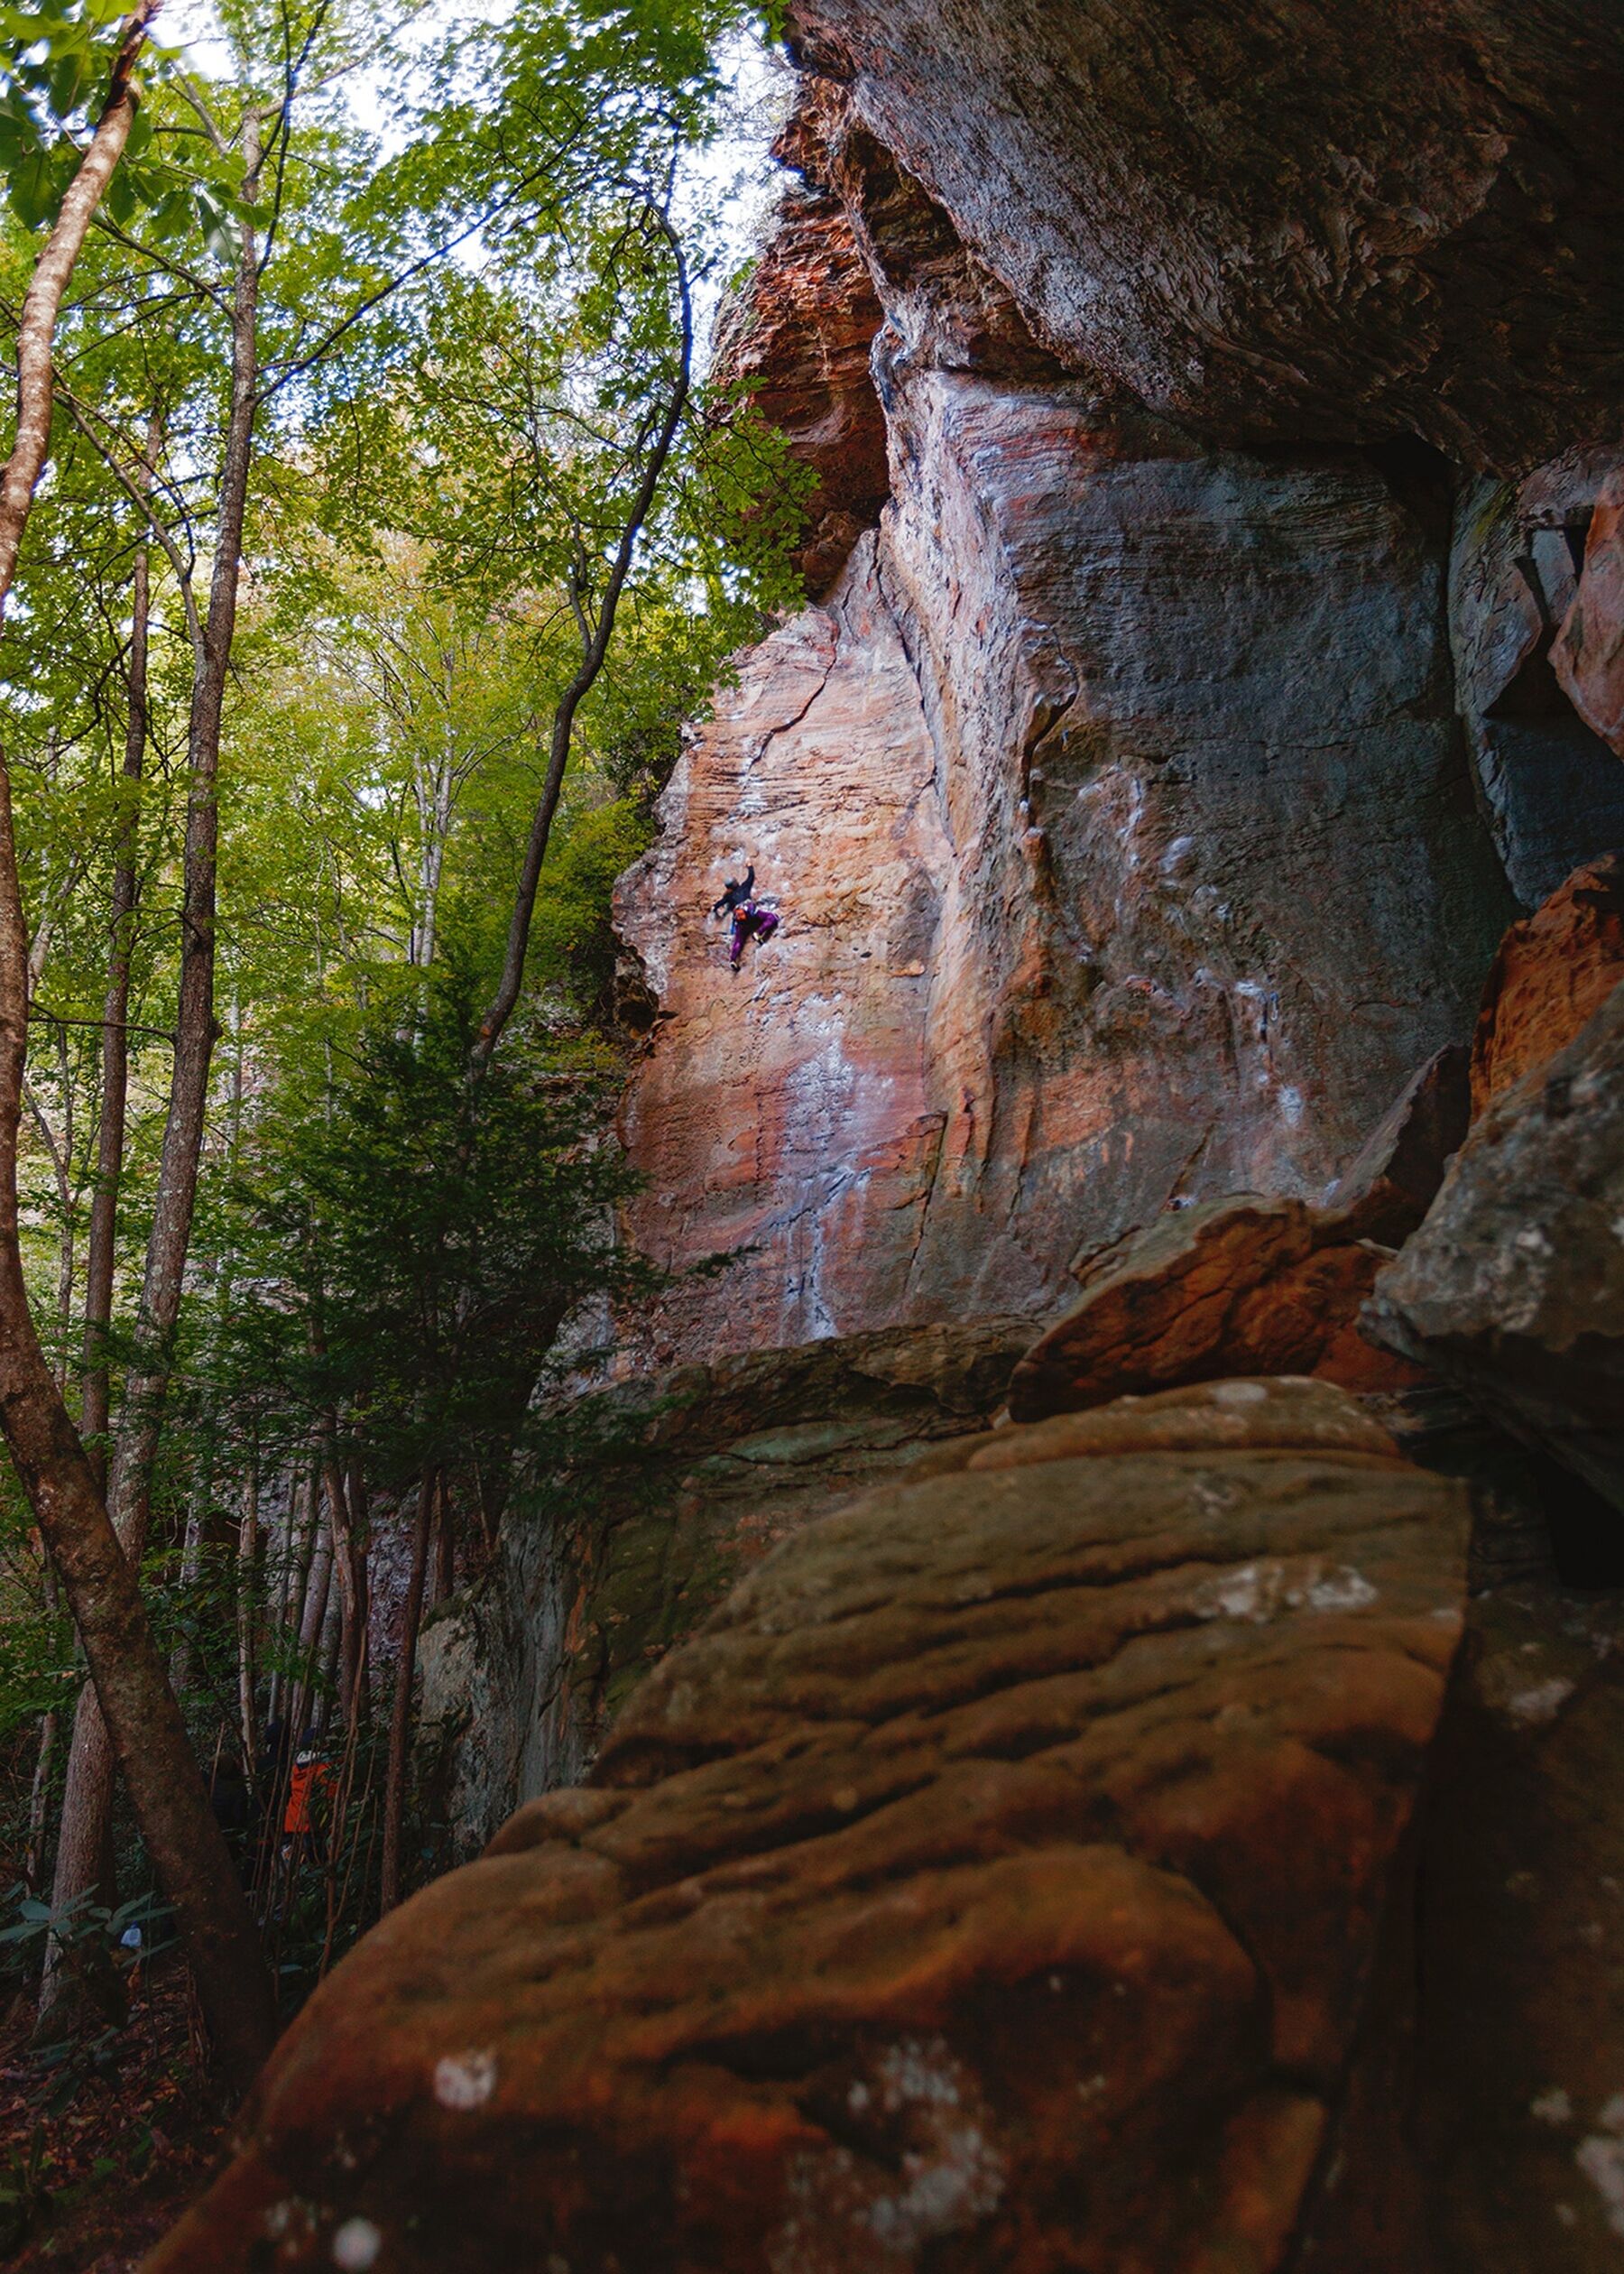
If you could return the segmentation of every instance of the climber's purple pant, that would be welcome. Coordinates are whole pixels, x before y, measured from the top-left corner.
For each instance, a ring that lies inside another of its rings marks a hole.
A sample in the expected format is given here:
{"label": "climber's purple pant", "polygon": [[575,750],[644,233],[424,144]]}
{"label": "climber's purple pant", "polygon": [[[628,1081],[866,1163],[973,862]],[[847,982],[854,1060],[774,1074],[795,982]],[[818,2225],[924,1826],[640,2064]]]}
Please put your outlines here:
{"label": "climber's purple pant", "polygon": [[752,934],[759,941],[768,939],[779,927],[780,918],[775,912],[747,906],[736,911],[734,919],[729,962],[734,968],[738,968],[744,946]]}

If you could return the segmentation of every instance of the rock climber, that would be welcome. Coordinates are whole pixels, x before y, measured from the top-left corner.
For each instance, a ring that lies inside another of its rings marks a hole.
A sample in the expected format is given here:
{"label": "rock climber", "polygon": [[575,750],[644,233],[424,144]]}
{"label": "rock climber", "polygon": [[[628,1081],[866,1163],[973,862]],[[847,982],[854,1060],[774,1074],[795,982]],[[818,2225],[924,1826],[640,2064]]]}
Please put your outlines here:
{"label": "rock climber", "polygon": [[728,880],[720,897],[712,904],[712,917],[727,913],[732,919],[729,966],[737,972],[745,946],[752,937],[759,941],[770,938],[780,923],[779,913],[760,905],[752,896],[756,871],[752,862],[743,880]]}

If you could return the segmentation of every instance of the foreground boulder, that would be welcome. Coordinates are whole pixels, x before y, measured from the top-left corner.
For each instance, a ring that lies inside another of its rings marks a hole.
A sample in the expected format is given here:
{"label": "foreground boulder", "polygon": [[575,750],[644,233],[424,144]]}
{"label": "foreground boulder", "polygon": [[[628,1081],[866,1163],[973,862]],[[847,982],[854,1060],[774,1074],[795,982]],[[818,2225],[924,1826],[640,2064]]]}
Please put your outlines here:
{"label": "foreground boulder", "polygon": [[[590,1788],[554,1793],[521,1812],[480,1863],[436,1883],[373,1933],[306,2008],[265,2074],[239,2158],[152,2260],[154,2274],[225,2274],[263,2267],[646,2274],[985,2274],[988,2269],[1269,2270],[1284,2263],[1334,2134],[1348,2051],[1462,1621],[1464,1514],[1460,1487],[1412,1468],[1343,1400],[1348,1449],[1293,1450],[1305,1428],[1332,1428],[1333,1391],[1249,1382],[1196,1407],[1241,1418],[1220,1449],[1135,1450],[1130,1425],[1098,1451],[880,1490],[789,1539],[649,1681],[615,1728]],[[1143,1442],[1167,1443],[1167,1400]]]}
{"label": "foreground boulder", "polygon": [[1394,1349],[1454,1380],[1624,1510],[1624,986],[1619,986],[1567,1049],[1527,1074],[1489,1108],[1457,1156],[1424,1226],[1379,1280],[1366,1316],[1371,1332]]}

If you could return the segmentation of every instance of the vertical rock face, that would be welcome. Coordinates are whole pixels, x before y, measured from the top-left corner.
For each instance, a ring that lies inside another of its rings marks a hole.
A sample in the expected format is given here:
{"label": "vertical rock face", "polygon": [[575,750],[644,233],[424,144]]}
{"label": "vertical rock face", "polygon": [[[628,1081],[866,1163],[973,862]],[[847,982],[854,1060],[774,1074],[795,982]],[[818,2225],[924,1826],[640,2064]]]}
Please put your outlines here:
{"label": "vertical rock face", "polygon": [[796,556],[810,594],[819,596],[831,585],[863,530],[874,526],[888,492],[884,421],[869,374],[869,349],[881,314],[847,217],[838,198],[807,187],[786,192],[775,234],[741,294],[725,307],[715,347],[715,381],[743,386],[759,415],[784,435],[791,457],[817,477],[807,506],[807,528]]}
{"label": "vertical rock face", "polygon": [[[630,1093],[623,1129],[650,1188],[631,1216],[638,1240],[675,1267],[742,1250],[726,1274],[669,1303],[654,1344],[660,1360],[982,1309],[1043,1309],[1063,1294],[1073,1262],[1168,1203],[1246,1188],[1315,1193],[1345,1160],[1418,1060],[1463,1034],[1507,908],[1471,793],[1447,666],[1441,536],[1373,463],[1349,452],[1282,460],[1211,451],[1074,380],[1012,381],[912,365],[889,332],[878,356],[891,436],[892,505],[830,598],[753,651],[665,794],[660,844],[622,885],[618,919],[669,1014]],[[752,860],[784,924],[733,976],[708,903]]]}
{"label": "vertical rock face", "polygon": [[[1052,1311],[1089,1255],[1167,1206],[1245,1190],[1310,1197],[1343,1168],[1407,1077],[1442,1046],[1463,1042],[1499,933],[1583,861],[1624,842],[1624,779],[1613,732],[1624,315],[1600,230],[1620,199],[1610,123],[1624,60],[1617,28],[1549,4],[1514,23],[1495,1],[1377,19],[1347,7],[1187,21],[1159,0],[1082,5],[803,0],[791,42],[810,77],[780,152],[803,176],[729,339],[830,497],[858,477],[869,502],[817,521],[807,558],[815,591],[875,495],[870,445],[884,424],[890,500],[824,601],[752,651],[667,793],[660,846],[624,884],[620,914],[665,1012],[625,1108],[626,1142],[649,1182],[630,1228],[665,1263],[734,1260],[663,1308],[645,1354],[659,1362],[981,1309]],[[704,909],[751,860],[783,923],[734,980]],[[867,395],[854,364],[878,310]]]}
{"label": "vertical rock face", "polygon": [[[1605,740],[1609,660],[1617,633],[1618,594],[1608,605],[1610,518],[1604,501],[1619,480],[1619,452],[1608,448],[1575,450],[1538,468],[1516,485],[1481,480],[1459,487],[1451,565],[1451,614],[1459,708],[1469,736],[1491,830],[1512,890],[1526,908],[1542,903],[1582,860],[1624,845],[1624,766]],[[1579,586],[1592,522],[1598,530],[1582,601]]]}

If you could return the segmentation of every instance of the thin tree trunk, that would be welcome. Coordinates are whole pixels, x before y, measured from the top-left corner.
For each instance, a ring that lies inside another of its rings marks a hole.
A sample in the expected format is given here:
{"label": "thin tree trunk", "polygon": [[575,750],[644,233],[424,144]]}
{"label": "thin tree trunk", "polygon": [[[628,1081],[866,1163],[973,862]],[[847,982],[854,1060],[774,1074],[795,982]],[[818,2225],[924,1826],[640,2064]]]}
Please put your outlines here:
{"label": "thin tree trunk", "polygon": [[258,1539],[258,1466],[256,1455],[252,1456],[239,1523],[236,1564],[236,1606],[239,1715],[245,1772],[252,1785],[260,1748],[255,1704],[255,1583]]}
{"label": "thin tree trunk", "polygon": [[340,1641],[337,1672],[340,1713],[347,1728],[354,1722],[365,1626],[365,1588],[358,1559],[355,1528],[335,1450],[336,1428],[330,1421],[324,1433],[323,1480],[333,1537],[340,1611]]}
{"label": "thin tree trunk", "polygon": [[429,1467],[420,1479],[413,1531],[408,1586],[402,1607],[384,1795],[380,1910],[386,1913],[399,1904],[402,1890],[402,1844],[409,1768],[417,1645],[421,1619],[434,1508],[440,1488],[438,1470]]}
{"label": "thin tree trunk", "polygon": [[341,1589],[330,1590],[320,1641],[318,1663],[319,1687],[314,1717],[318,1732],[325,1737],[332,1723],[332,1706],[339,1680],[345,1621]]}
{"label": "thin tree trunk", "polygon": [[49,1806],[50,1780],[60,1718],[54,1708],[42,1716],[39,1745],[31,1791],[28,1837],[23,1875],[30,1891],[37,1890],[42,1877],[46,1824]]}
{"label": "thin tree trunk", "polygon": [[139,102],[132,76],[161,0],[141,0],[123,26],[110,79],[108,96],[95,131],[63,199],[55,225],[36,262],[23,300],[18,328],[16,418],[13,447],[0,478],[0,607],[14,580],[22,538],[49,450],[53,394],[52,365],[56,324],[61,300],[95,216],[125,148]]}
{"label": "thin tree trunk", "polygon": [[355,1624],[345,1648],[349,1689],[349,1711],[352,1722],[359,1722],[371,1709],[371,1672],[370,1509],[364,1471],[357,1456],[347,1464],[344,1493],[348,1513],[351,1561],[355,1590]]}
{"label": "thin tree trunk", "polygon": [[694,331],[690,282],[683,245],[667,213],[651,204],[645,209],[667,241],[675,260],[680,305],[680,352],[677,375],[640,483],[629,506],[595,625],[587,623],[581,572],[572,568],[570,589],[582,639],[582,661],[558,701],[553,718],[549,768],[533,817],[512,912],[501,978],[469,1053],[470,1081],[476,1086],[520,1000],[540,872],[569,761],[576,715],[601,671],[607,656],[620,602],[643,528],[676,441],[690,391]]}
{"label": "thin tree trunk", "polygon": [[[131,639],[127,673],[128,707],[123,770],[130,802],[117,846],[109,911],[109,957],[101,1037],[101,1092],[96,1179],[88,1226],[80,1428],[97,1474],[105,1482],[111,1378],[106,1341],[111,1320],[116,1249],[116,1216],[124,1159],[128,1090],[127,1021],[138,888],[139,795],[148,730],[148,667],[150,617],[150,566],[146,544],[137,549],[133,577]],[[150,418],[138,486],[149,489],[157,471],[162,443],[162,415],[155,409]]]}
{"label": "thin tree trunk", "polygon": [[276,1638],[278,1665],[272,1677],[268,1710],[269,1720],[290,1720],[293,1712],[295,1680],[284,1671],[289,1637],[296,1632],[302,1598],[308,1530],[307,1476],[298,1472],[290,1478],[286,1510],[280,1524],[272,1529],[272,1540],[281,1533],[274,1570],[269,1574],[270,1621]]}
{"label": "thin tree trunk", "polygon": [[447,1601],[455,1591],[456,1540],[455,1519],[450,1492],[442,1482],[438,1502],[435,1538],[434,1584],[432,1600],[435,1605]]}
{"label": "thin tree trunk", "polygon": [[27,1027],[26,950],[7,778],[0,768],[0,1427],[75,1618],[119,1768],[126,1781],[139,1826],[187,1952],[217,2057],[233,2085],[245,2090],[275,2038],[275,2011],[271,1982],[226,1843],[211,1810],[141,1596],[135,1570],[118,1543],[97,1484],[33,1327],[22,1261],[16,1176],[17,1143]]}
{"label": "thin tree trunk", "polygon": [[[216,787],[225,689],[235,629],[256,402],[258,267],[254,230],[244,219],[234,307],[231,400],[219,491],[209,605],[191,689],[180,984],[172,1078],[136,1331],[136,1356],[126,1383],[107,1499],[116,1539],[138,1572],[149,1522],[151,1482],[170,1379],[172,1336],[180,1312],[203,1142],[210,1060],[217,1034],[214,992],[217,807]],[[79,1701],[69,1758],[53,1900],[59,1909],[82,1892],[112,1802],[112,1752],[95,1700],[86,1693]],[[259,171],[258,129],[251,113],[246,130],[245,200],[254,196]]]}
{"label": "thin tree trunk", "polygon": [[313,1475],[310,1486],[314,1545],[304,1589],[299,1632],[299,1672],[292,1721],[295,1733],[300,1734],[310,1721],[312,1692],[332,1585],[335,1547],[330,1511],[325,1521],[320,1515],[317,1483]]}
{"label": "thin tree trunk", "polygon": [[[214,1445],[213,1414],[204,1411],[204,1441],[197,1449],[183,1539],[180,1576],[183,1603],[201,1576],[203,1539],[213,1493]],[[181,1640],[171,1657],[171,1678],[178,1696],[183,1696],[194,1679],[195,1654],[190,1640]]]}

